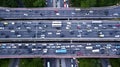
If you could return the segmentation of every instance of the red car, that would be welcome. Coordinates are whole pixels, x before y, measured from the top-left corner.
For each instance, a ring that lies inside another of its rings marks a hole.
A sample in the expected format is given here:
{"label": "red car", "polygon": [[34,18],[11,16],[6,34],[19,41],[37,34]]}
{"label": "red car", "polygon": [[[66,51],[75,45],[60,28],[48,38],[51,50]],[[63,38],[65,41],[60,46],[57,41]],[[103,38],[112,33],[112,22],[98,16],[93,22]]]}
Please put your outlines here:
{"label": "red car", "polygon": [[77,52],[77,56],[84,55],[80,52]]}

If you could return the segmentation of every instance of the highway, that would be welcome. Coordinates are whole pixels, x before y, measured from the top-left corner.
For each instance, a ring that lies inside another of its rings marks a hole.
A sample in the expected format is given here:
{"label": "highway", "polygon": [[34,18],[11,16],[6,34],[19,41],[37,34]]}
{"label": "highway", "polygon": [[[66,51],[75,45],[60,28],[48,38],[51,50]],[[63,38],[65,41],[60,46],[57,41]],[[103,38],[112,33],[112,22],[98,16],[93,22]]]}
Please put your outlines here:
{"label": "highway", "polygon": [[52,58],[71,58],[73,57],[78,58],[94,58],[92,57],[97,58],[119,58],[120,56],[120,47],[119,43],[105,42],[107,43],[32,43],[28,42],[30,43],[1,43],[0,48],[0,58],[30,58],[34,57],[49,58],[47,57]]}
{"label": "highway", "polygon": [[46,58],[45,61],[45,67],[77,67],[76,59],[68,58],[56,58],[58,59],[52,58]]}
{"label": "highway", "polygon": [[64,7],[64,0],[46,0],[47,7],[59,8]]}
{"label": "highway", "polygon": [[74,58],[67,58],[69,59],[65,59],[66,67],[78,67],[77,64],[76,59]]}
{"label": "highway", "polygon": [[110,59],[101,59],[100,58],[102,67],[111,67],[109,60]]}
{"label": "highway", "polygon": [[57,67],[57,63],[55,58],[45,58],[45,67]]}
{"label": "highway", "polygon": [[56,59],[56,67],[60,67],[60,59],[58,59],[60,58]]}
{"label": "highway", "polygon": [[[47,7],[49,8],[28,8],[30,9],[26,8],[0,8],[0,18],[7,19],[69,19],[67,18],[74,19],[80,19],[84,18],[85,20],[86,18],[89,19],[97,18],[95,19],[100,18],[105,18],[103,19],[112,18],[119,18],[120,16],[120,9],[118,7],[120,6],[113,8],[111,6],[111,9],[101,9],[103,8],[99,9],[93,9],[95,8],[88,9],[72,8],[63,8],[63,7],[59,9],[59,8],[55,8],[49,7],[51,8]],[[59,0],[57,4],[59,5],[59,6],[60,8],[60,6],[59,2],[62,2],[60,1]],[[52,0],[48,0],[50,1]]]}
{"label": "highway", "polygon": [[[46,39],[46,41],[50,39],[56,41],[57,39],[59,40],[66,39],[75,40],[80,39],[85,41],[85,39],[89,41],[91,40],[95,40],[94,41],[98,39],[98,41],[106,41],[103,39],[107,39],[105,40],[110,41],[110,39],[114,41],[118,41],[120,36],[119,34],[120,32],[119,27],[120,29],[120,21],[108,20],[7,20],[9,21],[5,20],[7,21],[0,21],[1,22],[0,25],[0,32],[1,30],[0,35],[1,35],[0,38],[1,42],[3,40],[21,40],[23,39],[24,41],[28,39],[30,40],[31,39],[42,39],[40,40]],[[58,31],[59,30],[61,31]]]}
{"label": "highway", "polygon": [[22,7],[21,8],[26,6],[24,5],[23,1],[19,0],[16,0],[16,1],[18,5],[18,7]]}
{"label": "highway", "polygon": [[61,67],[66,67],[66,64],[65,59],[61,59]]}
{"label": "highway", "polygon": [[64,7],[64,0],[59,0],[60,2],[60,7]]}
{"label": "highway", "polygon": [[[45,67],[78,67],[77,63],[75,58],[120,58],[120,43],[119,45],[120,39],[120,29],[119,31],[120,25],[120,21],[109,21],[103,20],[93,21],[93,19],[105,19],[120,18],[120,6],[116,7],[91,8],[87,9],[79,8],[67,8],[69,7],[68,2],[68,0],[46,0],[46,2],[47,8],[7,8],[1,7],[0,10],[0,19],[4,19],[9,21],[0,21],[0,41],[1,39],[0,46],[0,58],[39,58],[45,58]],[[12,59],[10,64],[9,67],[19,67],[19,59]],[[108,67],[110,64],[108,59],[101,59],[101,61],[102,67]],[[82,20],[84,21],[78,20],[68,20],[71,19],[92,19],[92,20]],[[16,1],[21,4],[19,6],[23,7],[25,5],[18,0]],[[46,19],[42,22],[41,19]],[[62,19],[67,19],[65,20],[60,20]],[[52,19],[52,21],[51,20],[47,19]],[[17,21],[14,20],[18,19],[17,20]],[[111,40],[113,41],[108,41]]]}
{"label": "highway", "polygon": [[20,59],[14,59],[16,58],[12,59],[11,59],[9,67],[19,67],[19,65]]}
{"label": "highway", "polygon": [[47,7],[53,7],[53,1],[55,0],[46,0],[46,3]]}
{"label": "highway", "polygon": [[120,56],[120,43],[119,45],[120,39],[120,29],[119,31],[120,25],[120,21],[108,20],[19,20],[21,21],[15,20],[3,20],[5,21],[0,21],[0,41],[1,39],[0,46],[0,58],[30,58],[35,57],[50,58],[61,58],[59,57],[66,58],[70,58],[74,57],[83,58],[89,57],[87,58],[119,58]]}

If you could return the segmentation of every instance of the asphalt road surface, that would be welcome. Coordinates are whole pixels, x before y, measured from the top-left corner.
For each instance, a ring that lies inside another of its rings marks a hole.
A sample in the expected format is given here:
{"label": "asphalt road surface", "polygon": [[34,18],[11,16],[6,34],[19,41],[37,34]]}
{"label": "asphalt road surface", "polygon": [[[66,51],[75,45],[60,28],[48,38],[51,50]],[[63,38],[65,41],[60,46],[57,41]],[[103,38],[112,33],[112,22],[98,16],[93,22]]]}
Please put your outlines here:
{"label": "asphalt road surface", "polygon": [[102,67],[108,67],[110,64],[109,59],[101,59],[100,58]]}
{"label": "asphalt road surface", "polygon": [[21,61],[17,58],[18,59],[11,59],[9,67],[19,67],[19,61]]}
{"label": "asphalt road surface", "polygon": [[45,67],[77,67],[76,59],[70,58],[61,58],[57,59],[53,58],[46,58],[45,61]]}

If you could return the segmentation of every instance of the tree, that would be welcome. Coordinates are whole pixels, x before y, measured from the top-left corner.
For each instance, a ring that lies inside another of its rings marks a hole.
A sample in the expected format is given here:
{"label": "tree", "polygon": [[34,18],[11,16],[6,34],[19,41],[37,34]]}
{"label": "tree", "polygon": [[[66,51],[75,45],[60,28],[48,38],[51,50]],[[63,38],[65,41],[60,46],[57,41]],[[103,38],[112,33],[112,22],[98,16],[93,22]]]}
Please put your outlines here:
{"label": "tree", "polygon": [[115,4],[120,3],[120,0],[70,0],[73,7],[97,7],[108,6],[117,5]]}
{"label": "tree", "polygon": [[33,7],[33,2],[34,4],[35,0],[22,0],[26,8],[27,7]]}
{"label": "tree", "polygon": [[[96,5],[96,0],[82,0],[81,2],[81,6],[84,7],[92,7]],[[83,4],[83,5],[82,6],[82,4]]]}
{"label": "tree", "polygon": [[45,5],[45,0],[38,0],[34,2],[33,5],[35,7],[44,7]]}
{"label": "tree", "polygon": [[0,6],[7,7],[17,7],[18,6],[15,0],[0,0]]}

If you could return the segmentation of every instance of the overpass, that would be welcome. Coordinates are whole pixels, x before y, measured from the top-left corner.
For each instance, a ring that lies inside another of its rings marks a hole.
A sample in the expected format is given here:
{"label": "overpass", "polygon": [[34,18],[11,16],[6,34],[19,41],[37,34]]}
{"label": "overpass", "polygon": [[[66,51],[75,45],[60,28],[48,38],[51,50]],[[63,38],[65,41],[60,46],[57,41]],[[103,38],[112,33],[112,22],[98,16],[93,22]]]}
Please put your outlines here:
{"label": "overpass", "polygon": [[22,19],[20,20],[25,19],[35,19],[33,20],[37,19],[35,20],[40,19],[92,19],[90,20],[95,19],[106,19],[119,18],[120,16],[120,10],[119,8],[120,6],[116,7],[111,7],[97,8],[98,9],[94,8],[85,9],[81,8],[65,8],[61,7],[60,9],[58,8],[46,7],[48,8],[7,8],[1,7],[0,10],[0,18],[3,19],[20,19],[18,20]]}
{"label": "overpass", "polygon": [[[118,5],[117,7],[113,7],[93,8],[86,9],[78,8],[28,8],[7,8],[1,7],[0,10],[0,19],[1,17],[0,26],[0,58],[32,58],[36,57],[47,58],[70,58],[74,57],[79,58],[119,58],[120,56],[120,43],[119,45],[120,39],[120,29],[119,31],[120,25],[120,21],[112,20],[108,20],[110,19],[119,18],[120,16],[120,10]],[[57,53],[59,49],[61,53]],[[65,52],[61,52],[63,50],[65,50]],[[83,19],[85,20],[80,20]]]}

